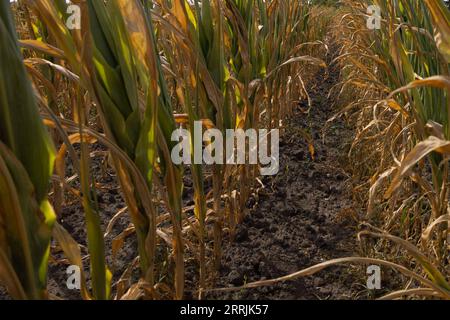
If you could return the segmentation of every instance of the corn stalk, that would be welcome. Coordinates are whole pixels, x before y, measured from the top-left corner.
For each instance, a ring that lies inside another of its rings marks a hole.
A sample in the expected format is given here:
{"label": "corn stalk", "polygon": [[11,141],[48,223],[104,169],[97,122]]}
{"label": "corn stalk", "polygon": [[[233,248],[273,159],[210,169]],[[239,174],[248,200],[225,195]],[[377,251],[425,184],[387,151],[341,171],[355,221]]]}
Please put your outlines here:
{"label": "corn stalk", "polygon": [[[0,73],[1,77],[0,84],[0,212],[0,279],[7,287],[14,298],[21,299],[46,299],[47,269],[50,248],[51,229],[55,221],[55,215],[47,197],[49,180],[52,173],[55,156],[53,144],[39,116],[39,112],[34,92],[24,68],[8,1],[1,1],[0,6]],[[19,93],[16,88],[22,88]]]}

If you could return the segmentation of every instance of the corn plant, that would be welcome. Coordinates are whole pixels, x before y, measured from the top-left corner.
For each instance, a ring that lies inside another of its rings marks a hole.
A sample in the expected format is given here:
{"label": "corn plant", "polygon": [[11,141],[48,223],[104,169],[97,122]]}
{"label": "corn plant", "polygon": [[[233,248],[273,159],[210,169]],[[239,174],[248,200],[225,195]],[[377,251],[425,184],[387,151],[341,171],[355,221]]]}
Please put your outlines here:
{"label": "corn plant", "polygon": [[[55,220],[55,215],[47,197],[50,177],[52,173],[55,153],[52,141],[41,120],[33,89],[28,79],[17,40],[15,28],[8,1],[1,1],[0,6],[0,32],[1,36],[0,57],[2,63],[0,67],[0,110],[1,114],[0,135],[0,250],[0,279],[5,283],[13,297],[19,299],[42,299],[47,298],[46,284],[47,280],[47,269],[50,247],[51,230]],[[19,93],[15,88],[22,88]]]}
{"label": "corn plant", "polygon": [[[343,109],[342,114],[355,110],[358,132],[351,153],[365,155],[358,165],[365,178],[370,181],[368,193],[368,220],[382,224],[386,231],[401,234],[420,248],[422,254],[442,268],[446,263],[447,248],[445,244],[448,232],[447,220],[448,206],[448,157],[442,149],[432,147],[439,140],[447,141],[449,132],[449,95],[446,83],[449,74],[448,47],[445,35],[448,31],[449,12],[441,1],[373,1],[361,1],[349,3],[353,9],[351,15],[344,15],[342,21],[348,33],[348,38],[344,37],[342,53],[339,58],[344,66],[345,74],[341,88],[342,96],[348,87],[360,92],[359,98]],[[382,8],[381,30],[369,30],[366,25],[366,9],[372,3]],[[429,275],[431,266],[420,259],[420,265]],[[382,160],[373,168],[374,159]],[[367,141],[373,142],[367,150]],[[447,288],[448,284],[441,282],[442,286]],[[441,281],[429,276],[436,282]],[[429,170],[431,175],[425,174]]]}

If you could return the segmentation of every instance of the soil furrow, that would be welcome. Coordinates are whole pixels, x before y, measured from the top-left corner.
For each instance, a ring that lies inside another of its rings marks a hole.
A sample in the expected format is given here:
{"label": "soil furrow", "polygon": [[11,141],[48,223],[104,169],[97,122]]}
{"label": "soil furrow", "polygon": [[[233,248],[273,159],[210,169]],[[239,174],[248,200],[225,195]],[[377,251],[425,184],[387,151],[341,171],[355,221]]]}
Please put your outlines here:
{"label": "soil furrow", "polygon": [[[308,115],[306,102],[300,102],[295,114],[289,122],[280,142],[280,171],[276,176],[263,178],[265,188],[258,193],[256,205],[238,228],[235,241],[225,244],[221,270],[215,287],[239,286],[249,282],[280,277],[330,259],[355,255],[352,251],[356,244],[355,229],[348,217],[356,213],[352,199],[350,177],[346,166],[348,162],[346,157],[353,135],[352,129],[342,120],[337,120],[330,124],[324,135],[323,130],[327,121],[337,112],[333,107],[335,97],[326,98],[331,89],[339,80],[339,66],[332,65],[317,74],[315,81],[308,90],[313,103]],[[314,276],[284,283],[271,287],[258,288],[223,294],[214,294],[214,298],[225,299],[345,299],[354,298],[355,287],[361,278],[360,271],[351,270],[349,266],[328,269]],[[308,132],[313,136],[315,152],[313,160],[304,137],[304,132]],[[332,59],[332,55],[326,57],[329,63]]]}

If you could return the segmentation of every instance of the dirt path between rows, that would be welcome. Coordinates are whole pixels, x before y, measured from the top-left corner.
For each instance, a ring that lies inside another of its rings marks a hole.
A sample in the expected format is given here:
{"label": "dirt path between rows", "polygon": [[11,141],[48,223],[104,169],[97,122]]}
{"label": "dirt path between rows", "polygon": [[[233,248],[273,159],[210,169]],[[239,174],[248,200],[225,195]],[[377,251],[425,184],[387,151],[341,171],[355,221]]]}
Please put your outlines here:
{"label": "dirt path between rows", "polygon": [[[335,96],[327,97],[330,90],[339,80],[340,71],[337,65],[330,65],[317,74],[316,80],[308,90],[313,103],[309,116],[306,112],[308,103],[301,102],[296,113],[289,123],[280,143],[280,172],[275,177],[266,177],[263,181],[265,187],[258,195],[258,203],[237,230],[236,241],[225,244],[221,270],[216,287],[238,286],[255,281],[280,277],[333,258],[353,256],[357,247],[355,225],[348,217],[356,212],[351,195],[351,177],[349,172],[347,156],[354,132],[341,119],[331,123],[324,136],[322,133],[326,123],[337,111],[333,107]],[[229,293],[211,293],[208,298],[229,299],[356,299],[359,292],[364,291],[362,284],[364,274],[362,269],[345,266],[331,268],[313,276],[272,286]],[[314,138],[315,156],[314,161],[308,151],[308,145],[302,135],[302,131],[310,132]],[[331,51],[326,60],[330,63],[333,57]]]}

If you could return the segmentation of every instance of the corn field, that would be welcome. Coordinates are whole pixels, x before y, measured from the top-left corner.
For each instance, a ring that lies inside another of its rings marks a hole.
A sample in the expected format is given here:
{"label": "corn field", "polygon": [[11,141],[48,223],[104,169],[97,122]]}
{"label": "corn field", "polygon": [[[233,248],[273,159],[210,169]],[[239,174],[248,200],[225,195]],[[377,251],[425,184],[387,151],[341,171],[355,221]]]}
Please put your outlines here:
{"label": "corn field", "polygon": [[[322,294],[331,299],[450,299],[449,171],[450,149],[450,13],[448,2],[436,0],[346,0],[336,1],[280,0],[0,0],[0,300],[59,300],[310,299]],[[369,286],[366,267],[383,268],[382,289]]]}

